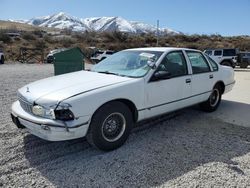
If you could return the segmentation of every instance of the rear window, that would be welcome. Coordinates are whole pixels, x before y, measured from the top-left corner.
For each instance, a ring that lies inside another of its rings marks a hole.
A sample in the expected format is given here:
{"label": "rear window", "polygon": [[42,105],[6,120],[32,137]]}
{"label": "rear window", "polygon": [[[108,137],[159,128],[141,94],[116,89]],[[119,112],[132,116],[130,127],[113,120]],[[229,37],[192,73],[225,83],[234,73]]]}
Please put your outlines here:
{"label": "rear window", "polygon": [[224,49],[223,52],[223,56],[236,56],[236,50],[234,49]]}

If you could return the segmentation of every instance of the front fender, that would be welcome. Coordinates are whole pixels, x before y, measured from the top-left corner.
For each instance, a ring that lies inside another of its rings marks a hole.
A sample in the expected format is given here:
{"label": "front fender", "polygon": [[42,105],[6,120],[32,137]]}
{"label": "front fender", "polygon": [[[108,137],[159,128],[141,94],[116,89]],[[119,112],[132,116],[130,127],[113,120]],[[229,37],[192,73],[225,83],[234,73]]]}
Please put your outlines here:
{"label": "front fender", "polygon": [[137,109],[139,109],[143,108],[144,104],[144,79],[142,78],[137,78],[139,79],[134,79],[128,82],[105,87],[85,93],[74,96],[63,101],[62,102],[68,103],[72,106],[71,109],[75,116],[76,117],[80,117],[85,116],[92,117],[92,116],[97,109],[107,102],[119,99],[126,99],[132,102],[133,102]]}

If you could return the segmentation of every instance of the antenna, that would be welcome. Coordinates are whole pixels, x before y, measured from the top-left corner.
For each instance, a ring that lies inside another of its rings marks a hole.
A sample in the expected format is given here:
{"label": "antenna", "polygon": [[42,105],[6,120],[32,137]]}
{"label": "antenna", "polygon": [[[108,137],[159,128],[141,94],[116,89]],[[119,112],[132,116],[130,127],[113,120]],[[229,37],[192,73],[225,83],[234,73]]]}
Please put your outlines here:
{"label": "antenna", "polygon": [[156,46],[160,45],[159,44],[159,20],[157,20],[157,42]]}

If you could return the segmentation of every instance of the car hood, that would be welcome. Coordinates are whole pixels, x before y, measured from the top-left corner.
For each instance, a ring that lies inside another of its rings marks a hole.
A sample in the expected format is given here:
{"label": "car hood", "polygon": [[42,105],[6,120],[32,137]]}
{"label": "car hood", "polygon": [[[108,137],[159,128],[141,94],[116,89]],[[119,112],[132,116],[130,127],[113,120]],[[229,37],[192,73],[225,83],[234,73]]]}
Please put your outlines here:
{"label": "car hood", "polygon": [[126,82],[134,78],[124,77],[94,72],[86,71],[77,71],[79,72],[70,73],[62,75],[52,77],[33,82],[23,87],[18,90],[18,94],[25,98],[28,102],[33,103],[35,102],[39,104],[45,101],[49,102],[50,101],[55,101],[59,102],[72,96],[91,91],[105,87],[124,82]]}

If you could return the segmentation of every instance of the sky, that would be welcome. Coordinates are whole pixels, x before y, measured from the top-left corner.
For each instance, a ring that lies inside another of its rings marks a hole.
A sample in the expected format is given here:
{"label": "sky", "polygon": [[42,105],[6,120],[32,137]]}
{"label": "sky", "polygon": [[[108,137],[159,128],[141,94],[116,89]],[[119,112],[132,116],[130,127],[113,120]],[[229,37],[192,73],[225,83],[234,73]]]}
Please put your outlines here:
{"label": "sky", "polygon": [[0,20],[13,19],[29,19],[35,17],[50,15],[60,12],[65,12],[73,16],[81,18],[105,16],[120,16],[128,20],[135,21],[140,21],[151,24],[156,25],[158,19],[160,23],[160,27],[168,28],[188,34],[219,34],[225,36],[246,35],[250,35],[250,0],[0,0],[0,5],[1,9],[0,14]]}

